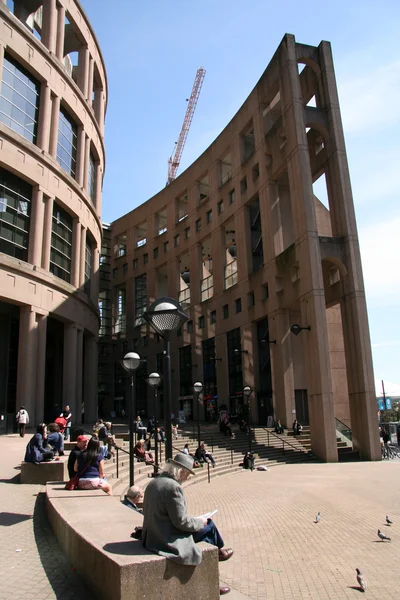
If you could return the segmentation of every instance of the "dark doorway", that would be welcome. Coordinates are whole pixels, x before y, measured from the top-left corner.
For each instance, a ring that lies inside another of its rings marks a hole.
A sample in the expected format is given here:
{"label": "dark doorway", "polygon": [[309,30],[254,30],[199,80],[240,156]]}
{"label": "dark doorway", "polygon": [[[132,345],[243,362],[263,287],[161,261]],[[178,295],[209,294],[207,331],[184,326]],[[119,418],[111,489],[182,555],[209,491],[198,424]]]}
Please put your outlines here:
{"label": "dark doorway", "polygon": [[64,334],[64,324],[48,316],[47,321],[46,348],[45,383],[44,404],[44,418],[45,422],[52,422],[60,413],[63,408],[62,403],[63,379],[63,356]]}
{"label": "dark doorway", "polygon": [[272,381],[271,364],[269,332],[268,323],[268,319],[265,318],[257,322],[257,344],[258,354],[259,376],[259,387],[257,395],[258,403],[258,420],[260,425],[267,426],[268,417],[273,415],[272,388]]}
{"label": "dark doorway", "polygon": [[296,417],[300,424],[305,425],[309,425],[309,418],[308,401],[307,390],[297,389],[299,390],[295,390],[295,397]]}

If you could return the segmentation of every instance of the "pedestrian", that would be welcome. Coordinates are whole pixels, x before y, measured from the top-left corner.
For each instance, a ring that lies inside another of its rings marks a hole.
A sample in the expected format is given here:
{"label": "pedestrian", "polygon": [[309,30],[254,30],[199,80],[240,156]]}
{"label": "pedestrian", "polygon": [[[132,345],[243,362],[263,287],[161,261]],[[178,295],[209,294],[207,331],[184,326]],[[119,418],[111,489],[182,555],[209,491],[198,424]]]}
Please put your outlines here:
{"label": "pedestrian", "polygon": [[66,405],[63,411],[59,416],[64,418],[66,420],[67,424],[64,433],[64,440],[67,440],[70,434],[72,415],[69,405]]}
{"label": "pedestrian", "polygon": [[400,447],[400,423],[398,423],[396,430],[397,439],[397,443]]}
{"label": "pedestrian", "polygon": [[16,416],[16,418],[19,428],[19,434],[22,438],[25,436],[26,426],[29,422],[29,415],[24,406],[21,406]]}

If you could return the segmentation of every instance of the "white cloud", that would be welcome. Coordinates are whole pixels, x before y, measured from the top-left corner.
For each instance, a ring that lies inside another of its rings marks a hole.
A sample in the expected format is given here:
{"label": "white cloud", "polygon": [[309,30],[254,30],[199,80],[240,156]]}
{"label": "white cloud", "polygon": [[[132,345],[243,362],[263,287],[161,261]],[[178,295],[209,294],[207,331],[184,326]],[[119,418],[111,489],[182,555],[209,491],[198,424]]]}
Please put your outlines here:
{"label": "white cloud", "polygon": [[[384,384],[385,390],[385,395],[388,396],[392,395],[393,396],[400,396],[400,385],[389,381],[384,380]],[[375,379],[375,387],[376,393],[378,396],[382,396],[382,384],[381,380],[377,379]]]}
{"label": "white cloud", "polygon": [[400,121],[399,101],[400,97],[400,61],[396,61],[370,71],[368,75],[358,78],[351,75],[340,81],[339,90],[342,117],[345,132],[349,133],[375,129],[384,125],[392,126]]}

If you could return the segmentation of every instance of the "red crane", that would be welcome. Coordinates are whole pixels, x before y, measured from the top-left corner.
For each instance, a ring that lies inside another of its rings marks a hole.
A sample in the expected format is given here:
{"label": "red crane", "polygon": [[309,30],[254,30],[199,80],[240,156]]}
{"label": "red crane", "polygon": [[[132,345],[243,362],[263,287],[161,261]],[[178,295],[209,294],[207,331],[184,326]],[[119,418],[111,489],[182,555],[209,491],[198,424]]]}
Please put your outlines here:
{"label": "red crane", "polygon": [[168,180],[167,185],[175,179],[178,168],[191,124],[202,86],[206,71],[204,68],[200,67],[197,71],[190,98],[188,100],[188,104],[184,120],[180,134],[175,146],[175,150],[169,159],[168,164]]}

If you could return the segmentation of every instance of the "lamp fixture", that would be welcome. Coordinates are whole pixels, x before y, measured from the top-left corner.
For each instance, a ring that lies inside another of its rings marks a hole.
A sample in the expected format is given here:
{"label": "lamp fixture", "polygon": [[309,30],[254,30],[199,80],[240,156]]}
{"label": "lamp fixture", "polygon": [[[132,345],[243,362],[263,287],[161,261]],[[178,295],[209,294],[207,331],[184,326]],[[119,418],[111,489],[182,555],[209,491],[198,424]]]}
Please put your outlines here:
{"label": "lamp fixture", "polygon": [[312,327],[308,326],[303,327],[298,324],[293,324],[290,329],[290,330],[295,336],[299,335],[299,334],[302,330],[306,330],[310,331]]}

